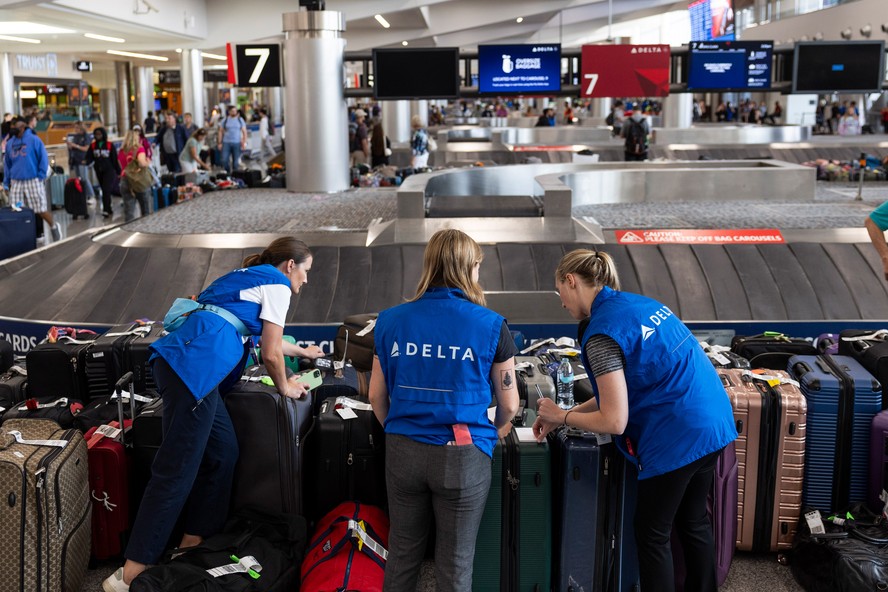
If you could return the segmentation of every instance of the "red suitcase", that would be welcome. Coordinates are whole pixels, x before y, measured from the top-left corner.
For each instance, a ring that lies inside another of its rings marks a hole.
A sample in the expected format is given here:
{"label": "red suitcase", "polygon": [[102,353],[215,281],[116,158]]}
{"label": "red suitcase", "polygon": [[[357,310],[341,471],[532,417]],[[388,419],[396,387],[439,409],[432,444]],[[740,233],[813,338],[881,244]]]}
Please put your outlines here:
{"label": "red suitcase", "polygon": [[[124,550],[130,523],[129,495],[130,489],[127,452],[123,443],[125,431],[131,426],[132,420],[123,420],[123,405],[121,396],[123,385],[128,383],[132,390],[132,372],[129,372],[118,381],[116,388],[120,421],[92,428],[86,433],[90,492],[93,506],[92,517],[92,541],[91,554],[95,559],[102,560],[121,556]],[[118,429],[122,424],[125,430]],[[133,397],[129,403],[133,405]]]}
{"label": "red suitcase", "polygon": [[387,551],[389,528],[389,519],[380,508],[355,502],[343,502],[319,521],[305,555],[301,570],[302,592],[337,592],[341,590],[359,590],[363,592],[382,592]]}

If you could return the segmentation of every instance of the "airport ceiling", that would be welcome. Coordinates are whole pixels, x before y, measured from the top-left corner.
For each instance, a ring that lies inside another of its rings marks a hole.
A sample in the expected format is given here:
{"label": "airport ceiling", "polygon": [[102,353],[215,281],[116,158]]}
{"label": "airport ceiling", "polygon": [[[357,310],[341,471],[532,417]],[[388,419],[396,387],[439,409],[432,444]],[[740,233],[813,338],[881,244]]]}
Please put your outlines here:
{"label": "airport ceiling", "polygon": [[[111,68],[114,60],[129,59],[133,64],[176,69],[180,63],[175,48],[195,48],[223,56],[225,42],[281,42],[281,14],[298,10],[298,0],[125,0],[109,4],[109,0],[0,0],[0,52],[25,53],[72,53],[101,67]],[[366,51],[374,47],[399,46],[406,40],[411,47],[454,46],[469,50],[486,43],[560,43],[569,48],[606,37],[610,10],[614,23],[687,8],[687,1],[654,0],[327,0],[326,8],[346,14],[346,51]],[[152,54],[170,58],[166,63],[108,55],[106,49]],[[84,37],[86,33],[126,39],[124,43]],[[9,35],[41,41],[37,45],[2,38]],[[29,23],[55,28],[32,32]],[[211,58],[204,60],[204,67],[223,64]],[[374,17],[379,13],[390,26],[386,28]]]}

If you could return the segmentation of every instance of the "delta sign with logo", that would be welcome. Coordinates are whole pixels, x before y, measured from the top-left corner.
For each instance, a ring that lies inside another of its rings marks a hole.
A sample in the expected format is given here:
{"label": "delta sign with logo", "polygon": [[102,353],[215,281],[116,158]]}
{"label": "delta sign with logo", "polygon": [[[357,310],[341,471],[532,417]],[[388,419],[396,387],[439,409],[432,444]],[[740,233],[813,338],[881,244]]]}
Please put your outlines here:
{"label": "delta sign with logo", "polygon": [[479,93],[504,94],[512,93],[533,94],[559,92],[561,88],[561,44],[541,44],[537,45],[479,45]]}
{"label": "delta sign with logo", "polygon": [[585,97],[603,98],[630,97],[663,97],[669,95],[670,49],[668,45],[587,45],[582,47],[581,64],[581,94]]}

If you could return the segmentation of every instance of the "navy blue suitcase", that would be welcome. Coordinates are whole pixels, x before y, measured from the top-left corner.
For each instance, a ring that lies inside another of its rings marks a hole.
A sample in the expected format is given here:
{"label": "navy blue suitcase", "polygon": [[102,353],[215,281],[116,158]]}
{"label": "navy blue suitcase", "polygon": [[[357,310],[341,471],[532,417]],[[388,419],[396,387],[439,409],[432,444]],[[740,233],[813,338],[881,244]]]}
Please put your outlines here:
{"label": "navy blue suitcase", "polygon": [[599,445],[596,435],[573,429],[561,429],[551,434],[554,483],[553,494],[553,554],[554,558],[553,589],[562,592],[573,590],[611,590],[617,592],[630,592],[640,588],[639,571],[633,520],[637,490],[637,473],[613,444]]}
{"label": "navy blue suitcase", "polygon": [[803,506],[826,512],[836,511],[867,498],[870,449],[869,437],[872,420],[882,407],[881,387],[876,379],[855,360],[848,356],[803,356],[792,356],[787,370],[799,380],[801,390],[807,400],[806,465],[803,493]]}
{"label": "navy blue suitcase", "polygon": [[9,208],[0,208],[0,260],[10,258],[32,250],[36,249],[36,223],[33,209],[23,208],[17,212]]}

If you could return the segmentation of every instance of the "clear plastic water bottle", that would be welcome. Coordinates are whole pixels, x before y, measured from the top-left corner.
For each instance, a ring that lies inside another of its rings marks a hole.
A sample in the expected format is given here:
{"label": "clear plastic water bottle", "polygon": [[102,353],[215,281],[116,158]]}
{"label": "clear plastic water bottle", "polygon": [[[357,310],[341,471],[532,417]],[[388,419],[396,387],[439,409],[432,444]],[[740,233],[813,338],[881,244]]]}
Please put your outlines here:
{"label": "clear plastic water bottle", "polygon": [[562,409],[571,409],[574,405],[574,396],[573,392],[574,384],[574,373],[571,365],[568,359],[564,356],[558,368],[558,381],[556,387],[557,391],[556,396],[556,403]]}

